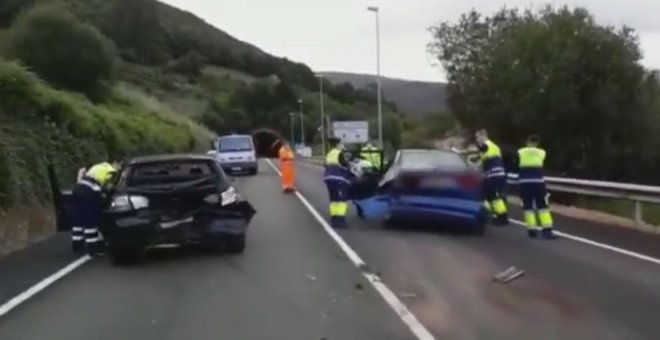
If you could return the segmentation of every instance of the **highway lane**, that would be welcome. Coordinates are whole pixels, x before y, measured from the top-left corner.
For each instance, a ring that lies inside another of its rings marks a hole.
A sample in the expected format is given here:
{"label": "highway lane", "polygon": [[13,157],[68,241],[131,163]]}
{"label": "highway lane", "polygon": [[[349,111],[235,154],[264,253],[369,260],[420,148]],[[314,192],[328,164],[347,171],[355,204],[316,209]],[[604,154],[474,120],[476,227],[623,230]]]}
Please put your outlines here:
{"label": "highway lane", "polygon": [[192,338],[207,339],[414,339],[411,332],[327,235],[313,217],[293,195],[284,196],[280,191],[277,176],[266,164],[262,164],[261,173],[255,177],[238,178],[236,184],[258,211],[249,230],[246,253],[238,256],[211,254],[197,254],[174,250],[154,252],[146,262],[135,267],[114,268],[106,258],[91,261],[0,319],[0,339],[25,340],[42,339],[55,340],[124,339],[159,340]]}
{"label": "highway lane", "polygon": [[[384,229],[379,223],[361,221],[352,214],[350,218],[351,228],[339,232],[347,242],[374,270],[379,271],[387,285],[401,296],[414,314],[440,339],[636,339],[656,339],[660,328],[656,318],[660,313],[660,266],[606,250],[564,239],[552,242],[528,239],[521,227],[514,225],[502,228],[493,228],[482,238],[419,230]],[[327,193],[321,181],[322,168],[314,164],[298,163],[297,168],[297,188],[324,215],[327,210]],[[525,276],[509,285],[496,284],[491,281],[492,275],[513,264],[527,271]],[[581,222],[558,217],[558,227],[565,231],[590,229]],[[625,232],[629,245],[634,244],[634,237]],[[637,235],[641,241],[645,235]]]}

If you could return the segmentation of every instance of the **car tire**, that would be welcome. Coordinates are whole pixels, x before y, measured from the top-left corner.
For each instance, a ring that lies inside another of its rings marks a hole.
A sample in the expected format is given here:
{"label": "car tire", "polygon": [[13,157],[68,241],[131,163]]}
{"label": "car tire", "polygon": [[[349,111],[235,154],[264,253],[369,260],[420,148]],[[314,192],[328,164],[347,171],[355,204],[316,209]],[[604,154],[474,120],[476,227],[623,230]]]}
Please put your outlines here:
{"label": "car tire", "polygon": [[233,234],[225,235],[224,240],[225,238],[225,243],[227,252],[231,254],[239,254],[244,252],[246,245],[246,236],[243,232],[243,234]]}
{"label": "car tire", "polygon": [[115,249],[110,251],[110,256],[113,266],[128,266],[133,265],[137,263],[139,259],[139,251],[134,249]]}
{"label": "car tire", "polygon": [[256,169],[252,169],[250,172],[250,175],[254,175],[253,176],[258,174],[258,168],[254,168]]}

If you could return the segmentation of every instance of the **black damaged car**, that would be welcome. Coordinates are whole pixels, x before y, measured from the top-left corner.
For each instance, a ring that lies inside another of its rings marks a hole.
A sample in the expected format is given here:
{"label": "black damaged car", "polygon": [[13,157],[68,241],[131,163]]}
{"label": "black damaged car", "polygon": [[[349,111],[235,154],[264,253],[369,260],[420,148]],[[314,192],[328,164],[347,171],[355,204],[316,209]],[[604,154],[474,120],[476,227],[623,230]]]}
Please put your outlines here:
{"label": "black damaged car", "polygon": [[108,252],[114,264],[125,264],[135,262],[143,252],[151,247],[164,244],[195,245],[218,247],[234,254],[243,252],[245,248],[247,227],[256,212],[250,204],[241,197],[221,168],[220,164],[212,158],[204,155],[160,155],[135,158],[125,164],[122,168],[112,191],[100,230],[106,242]]}

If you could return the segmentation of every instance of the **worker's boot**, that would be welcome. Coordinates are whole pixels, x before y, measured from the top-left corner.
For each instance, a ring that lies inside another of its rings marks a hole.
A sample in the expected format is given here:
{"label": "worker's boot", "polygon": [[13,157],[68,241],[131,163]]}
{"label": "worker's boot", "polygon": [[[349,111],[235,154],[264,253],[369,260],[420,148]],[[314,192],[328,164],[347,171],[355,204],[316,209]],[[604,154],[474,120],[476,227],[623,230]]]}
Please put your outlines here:
{"label": "worker's boot", "polygon": [[538,238],[538,231],[533,229],[529,229],[528,232],[528,236],[531,238]]}
{"label": "worker's boot", "polygon": [[544,228],[542,231],[542,235],[544,239],[552,240],[557,239],[557,237],[554,233],[553,228]]}

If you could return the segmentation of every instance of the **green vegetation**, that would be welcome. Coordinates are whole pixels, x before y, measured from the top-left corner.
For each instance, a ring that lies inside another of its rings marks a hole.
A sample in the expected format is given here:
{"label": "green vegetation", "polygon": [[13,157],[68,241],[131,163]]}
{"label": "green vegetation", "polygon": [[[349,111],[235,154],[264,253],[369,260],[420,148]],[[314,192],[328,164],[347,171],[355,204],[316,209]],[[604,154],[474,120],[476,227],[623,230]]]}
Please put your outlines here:
{"label": "green vegetation", "polygon": [[8,38],[8,55],[20,60],[50,83],[63,89],[84,93],[92,100],[100,100],[107,96],[114,79],[117,60],[113,44],[91,25],[81,23],[69,13],[52,6],[43,6],[28,12],[16,20]]}
{"label": "green vegetation", "polygon": [[469,129],[487,128],[494,139],[505,145],[521,145],[528,134],[539,133],[549,154],[549,168],[558,174],[618,181],[657,182],[657,174],[660,169],[660,139],[660,89],[656,73],[645,70],[639,63],[641,56],[636,35],[629,27],[617,28],[599,25],[585,9],[577,9],[545,7],[537,11],[530,10],[523,12],[513,9],[503,9],[491,16],[484,16],[474,11],[463,15],[457,23],[443,22],[431,29],[434,36],[430,49],[448,72],[449,103],[453,113],[463,126]]}
{"label": "green vegetation", "polygon": [[[133,155],[206,149],[214,133],[247,132],[266,126],[289,135],[290,113],[299,111],[298,99],[303,99],[305,134],[308,143],[319,140],[318,78],[306,65],[270,55],[211,26],[193,15],[153,0],[9,0],[0,2],[0,64],[0,185],[0,248],[4,251],[18,246],[52,230],[40,225],[51,225],[48,190],[45,174],[46,164],[53,162],[65,185],[71,185],[76,168],[106,159],[116,160]],[[333,85],[325,80],[325,109],[331,119],[369,119],[376,132],[376,97],[373,89],[355,89],[348,84]],[[398,146],[403,126],[395,105],[385,102],[384,127],[390,144]],[[13,225],[3,225],[2,220],[28,227],[15,229]],[[296,117],[295,132],[299,137],[300,119]]]}
{"label": "green vegetation", "polygon": [[[494,139],[504,146],[520,146],[529,133],[541,134],[543,146],[549,151],[548,164],[550,172],[560,176],[655,184],[659,184],[657,174],[660,169],[660,91],[657,72],[644,69],[640,64],[641,54],[636,34],[628,27],[617,28],[599,25],[586,9],[553,8],[548,6],[535,10],[502,9],[489,17],[474,11],[465,14],[456,22],[442,22],[430,29],[434,38],[428,49],[442,63],[448,74],[448,100],[451,111],[463,127],[471,131],[486,127]],[[604,211],[630,218],[632,214],[632,204],[570,195],[556,195],[560,203]],[[659,222],[660,208],[645,209],[645,217],[652,222]]]}

